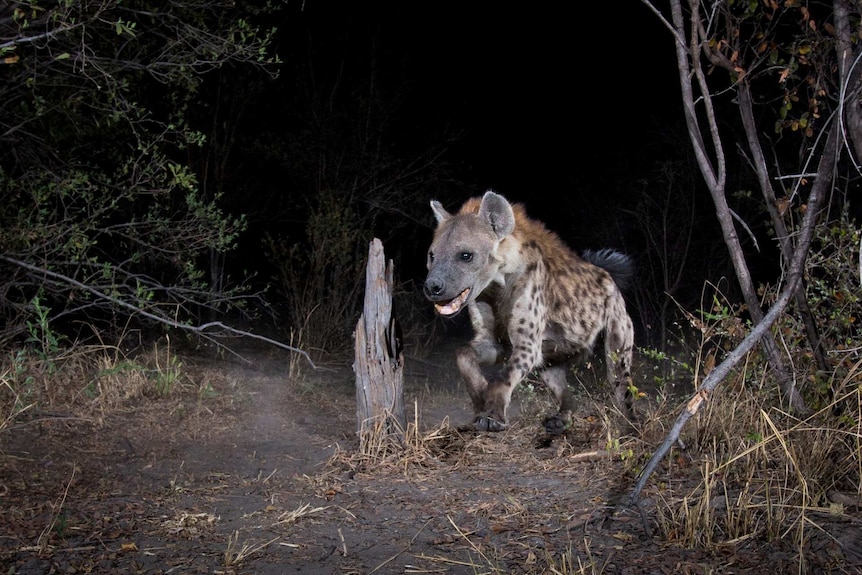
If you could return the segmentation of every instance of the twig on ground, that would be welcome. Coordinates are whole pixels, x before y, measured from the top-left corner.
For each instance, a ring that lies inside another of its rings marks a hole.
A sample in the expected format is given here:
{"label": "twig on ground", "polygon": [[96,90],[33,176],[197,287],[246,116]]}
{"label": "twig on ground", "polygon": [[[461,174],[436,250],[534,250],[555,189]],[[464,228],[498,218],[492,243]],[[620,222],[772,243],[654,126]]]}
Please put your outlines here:
{"label": "twig on ground", "polygon": [[419,535],[431,521],[431,519],[425,522],[402,550],[397,553],[380,564],[369,572],[368,575],[371,575],[398,557],[410,548],[416,539]]}
{"label": "twig on ground", "polygon": [[42,531],[37,541],[37,545],[43,553],[46,550],[48,543],[49,536],[45,537],[54,529],[57,519],[62,511],[70,488],[77,472],[77,467],[76,465],[72,467],[72,471],[61,498],[53,514],[49,523]]}

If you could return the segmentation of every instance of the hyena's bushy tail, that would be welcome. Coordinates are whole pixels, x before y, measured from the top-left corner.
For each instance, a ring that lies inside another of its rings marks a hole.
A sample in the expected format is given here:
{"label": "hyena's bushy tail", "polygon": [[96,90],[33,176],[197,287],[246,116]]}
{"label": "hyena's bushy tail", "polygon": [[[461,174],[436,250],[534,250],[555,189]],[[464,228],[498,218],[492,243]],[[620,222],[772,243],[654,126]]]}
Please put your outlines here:
{"label": "hyena's bushy tail", "polygon": [[635,274],[635,267],[634,262],[631,257],[627,255],[612,249],[602,249],[597,251],[591,250],[587,250],[582,253],[582,258],[588,262],[604,269],[609,273],[616,284],[623,291],[627,290],[633,282]]}

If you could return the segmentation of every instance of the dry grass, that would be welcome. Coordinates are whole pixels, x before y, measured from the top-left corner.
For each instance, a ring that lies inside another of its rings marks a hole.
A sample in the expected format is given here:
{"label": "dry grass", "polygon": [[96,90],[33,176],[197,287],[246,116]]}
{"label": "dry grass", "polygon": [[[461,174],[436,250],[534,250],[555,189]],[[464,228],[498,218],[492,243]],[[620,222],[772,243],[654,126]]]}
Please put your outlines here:
{"label": "dry grass", "polygon": [[432,467],[439,465],[438,457],[443,456],[465,443],[465,439],[457,430],[450,427],[447,419],[435,428],[425,431],[420,429],[418,406],[414,404],[413,420],[407,423],[406,429],[402,429],[395,417],[379,417],[373,426],[369,426],[360,433],[358,449],[354,452],[339,451],[333,455],[331,463],[337,466],[348,467],[354,470],[390,468],[406,473],[419,468]]}
{"label": "dry grass", "polygon": [[589,539],[585,538],[583,555],[585,555],[587,559],[581,559],[580,555],[570,548],[566,552],[562,554],[558,561],[553,557],[546,553],[546,559],[548,566],[547,572],[552,575],[600,575],[606,572],[607,560],[603,563],[591,552]]}
{"label": "dry grass", "polygon": [[[820,373],[806,347],[801,326],[790,313],[776,324],[775,334],[783,347],[798,389],[816,409],[812,414],[799,418],[780,409],[772,370],[756,347],[714,393],[681,433],[683,448],[675,447],[666,459],[664,471],[656,475],[655,512],[660,533],[667,541],[685,548],[712,550],[778,544],[795,549],[798,573],[806,573],[816,538],[831,542],[852,523],[844,505],[862,501],[862,361],[859,347],[830,341],[831,374]],[[702,314],[685,313],[700,338],[680,364],[690,366],[693,388],[709,373],[725,350],[733,349],[748,332],[737,306],[732,306],[715,287],[705,291]],[[640,437],[645,441],[632,459],[640,462],[665,435],[659,432],[679,415],[662,409],[652,414]],[[840,316],[852,324],[855,311]],[[830,305],[816,312],[829,314]]]}
{"label": "dry grass", "polygon": [[[302,379],[303,370],[307,364],[305,359],[301,354],[295,353],[291,353],[289,357],[288,374],[290,381],[296,382]],[[299,349],[304,349],[303,328],[291,328],[288,345]]]}
{"label": "dry grass", "polygon": [[52,417],[74,417],[96,420],[145,396],[159,397],[169,395],[184,387],[194,386],[177,354],[173,351],[169,338],[132,357],[124,353],[120,346],[98,344],[75,346],[54,357],[47,358],[26,349],[4,356],[0,365],[0,433],[9,428],[13,423],[50,412]]}
{"label": "dry grass", "polygon": [[272,525],[272,527],[289,525],[296,522],[301,518],[325,511],[328,507],[313,507],[309,504],[306,503],[293,510],[286,511],[280,514]]}
{"label": "dry grass", "polygon": [[267,547],[280,539],[280,536],[261,542],[254,543],[248,542],[239,543],[239,531],[234,531],[228,538],[227,546],[223,554],[223,563],[225,567],[230,568],[237,567],[251,557],[262,551]]}
{"label": "dry grass", "polygon": [[346,470],[352,473],[395,474],[417,479],[424,475],[455,470],[467,470],[475,468],[477,459],[491,458],[528,472],[564,475],[572,473],[571,463],[606,460],[625,461],[630,467],[636,464],[630,460],[637,444],[632,437],[621,438],[613,435],[611,419],[603,414],[579,418],[572,430],[564,436],[550,438],[533,422],[541,420],[538,414],[547,411],[546,399],[538,399],[528,405],[507,430],[499,434],[476,433],[471,426],[453,428],[448,417],[427,429],[421,427],[418,404],[414,404],[412,418],[403,430],[393,417],[382,417],[361,432],[354,449],[338,449],[331,457],[322,476],[341,473]]}
{"label": "dry grass", "polygon": [[[798,419],[771,406],[759,389],[750,389],[741,384],[745,377],[740,376],[735,391],[714,394],[706,410],[692,422],[686,441],[698,459],[693,465],[684,463],[669,467],[670,476],[658,492],[657,520],[663,537],[683,547],[713,549],[741,544],[748,541],[765,542],[787,541],[798,551],[799,573],[806,572],[805,549],[813,536],[830,533],[829,524],[846,520],[840,501],[859,501],[862,493],[862,392],[858,384],[810,416]],[[698,473],[692,482],[691,471]]]}
{"label": "dry grass", "polygon": [[18,362],[15,355],[8,365],[0,367],[0,434],[37,404],[31,399],[32,389],[32,381],[21,375],[22,366]]}
{"label": "dry grass", "polygon": [[52,506],[52,511],[50,515],[50,521],[47,523],[37,539],[36,546],[43,552],[47,551],[48,544],[51,534],[56,527],[60,517],[63,512],[66,500],[71,486],[74,482],[78,469],[73,465],[70,476],[64,487],[63,493],[59,495]]}

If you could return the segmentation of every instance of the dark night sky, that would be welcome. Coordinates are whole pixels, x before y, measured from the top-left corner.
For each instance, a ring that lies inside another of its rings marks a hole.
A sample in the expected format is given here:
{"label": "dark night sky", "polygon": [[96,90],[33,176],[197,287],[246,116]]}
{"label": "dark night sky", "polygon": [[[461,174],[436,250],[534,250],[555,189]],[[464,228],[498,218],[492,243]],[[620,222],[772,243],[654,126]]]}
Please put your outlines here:
{"label": "dark night sky", "polygon": [[573,193],[580,180],[598,178],[597,171],[626,169],[652,147],[647,141],[656,121],[682,118],[678,110],[679,90],[670,35],[660,27],[656,18],[638,0],[622,3],[594,2],[535,5],[495,2],[338,2],[322,0],[306,0],[302,12],[291,11],[291,28],[312,37],[313,50],[339,52],[355,50],[357,58],[367,57],[372,35],[381,67],[410,79],[412,104],[417,115],[435,118],[463,131],[464,137],[453,150],[454,157],[472,167],[479,187],[493,187],[516,200],[534,200],[541,189],[554,194]]}

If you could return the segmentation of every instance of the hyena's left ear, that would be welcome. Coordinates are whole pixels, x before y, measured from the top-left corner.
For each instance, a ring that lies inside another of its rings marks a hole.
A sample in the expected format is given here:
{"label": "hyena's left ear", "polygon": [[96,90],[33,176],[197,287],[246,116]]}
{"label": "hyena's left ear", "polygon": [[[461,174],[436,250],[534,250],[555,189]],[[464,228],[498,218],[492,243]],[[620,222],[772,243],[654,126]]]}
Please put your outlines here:
{"label": "hyena's left ear", "polygon": [[515,219],[513,210],[509,202],[502,196],[492,191],[487,191],[483,196],[479,212],[480,219],[488,222],[495,233],[501,239],[511,234],[514,229],[515,223]]}
{"label": "hyena's left ear", "polygon": [[451,214],[445,210],[440,202],[436,200],[432,200],[430,204],[436,220],[438,224],[450,218]]}

